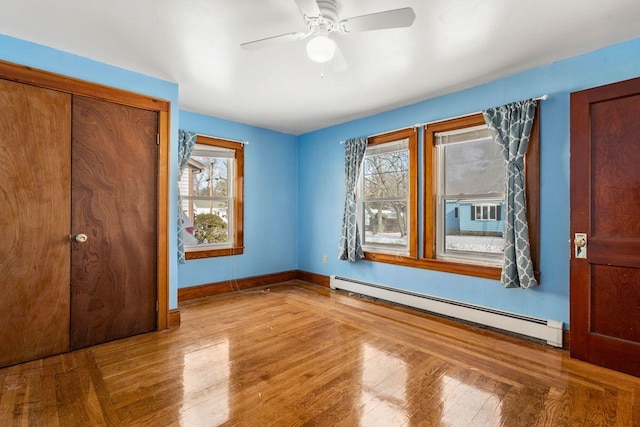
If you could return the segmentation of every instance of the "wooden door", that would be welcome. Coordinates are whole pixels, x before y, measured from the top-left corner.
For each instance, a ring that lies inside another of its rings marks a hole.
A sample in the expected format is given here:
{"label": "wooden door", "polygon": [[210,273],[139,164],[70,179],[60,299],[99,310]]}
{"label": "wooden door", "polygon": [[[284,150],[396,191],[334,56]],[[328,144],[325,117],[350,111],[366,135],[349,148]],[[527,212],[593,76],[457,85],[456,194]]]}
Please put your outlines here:
{"label": "wooden door", "polygon": [[68,94],[0,79],[0,290],[0,367],[68,351],[69,309],[69,267],[70,179],[69,172],[71,134],[70,130],[71,98]]}
{"label": "wooden door", "polygon": [[85,243],[71,242],[71,348],[75,349],[153,330],[156,326],[157,260],[156,182],[157,178],[157,148],[158,116],[156,112],[74,95],[72,125],[72,235],[87,235]]}
{"label": "wooden door", "polygon": [[576,233],[586,233],[586,245],[583,249],[572,246],[570,298],[571,303],[570,356],[596,364],[640,376],[640,78],[571,94],[571,235],[573,240]]}

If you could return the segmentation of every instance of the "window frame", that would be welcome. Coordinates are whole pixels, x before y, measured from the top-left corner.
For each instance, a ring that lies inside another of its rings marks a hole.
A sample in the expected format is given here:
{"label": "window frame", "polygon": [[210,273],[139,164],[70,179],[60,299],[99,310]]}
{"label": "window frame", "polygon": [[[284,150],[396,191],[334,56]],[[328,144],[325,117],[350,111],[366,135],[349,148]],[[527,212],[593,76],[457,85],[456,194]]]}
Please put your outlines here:
{"label": "window frame", "polygon": [[[415,149],[410,151],[410,180],[416,191],[412,198],[414,204],[407,208],[418,214],[417,191],[422,191],[423,197],[421,219],[415,215],[411,216],[410,230],[415,231],[412,235],[414,240],[409,247],[414,248],[409,256],[405,256],[369,251],[365,251],[365,260],[451,273],[500,280],[502,267],[498,266],[486,266],[440,259],[435,258],[436,250],[435,230],[436,222],[434,203],[436,181],[434,176],[435,146],[434,132],[437,132],[475,126],[486,123],[481,113],[470,115],[428,124],[423,130],[422,179],[421,188],[418,189],[417,139],[410,141],[416,141]],[[539,261],[540,198],[540,105],[538,101],[532,130],[525,160],[525,178],[530,250],[536,279],[540,282]],[[388,142],[409,136],[405,134],[398,135],[395,131],[390,133],[368,138],[374,142],[383,141]],[[418,257],[418,223],[421,224],[422,253]],[[407,132],[416,128],[409,128],[399,132]],[[412,163],[411,152],[416,156]]]}
{"label": "window frame", "polygon": [[[423,179],[424,184],[423,191],[425,202],[423,212],[424,229],[423,236],[423,255],[422,264],[428,269],[494,279],[500,279],[502,267],[460,262],[436,258],[437,253],[436,248],[437,229],[435,200],[436,194],[436,155],[435,134],[439,132],[443,132],[486,124],[482,113],[471,115],[430,124],[424,128]],[[529,224],[529,235],[532,258],[537,277],[539,277],[538,267],[539,245],[539,205],[540,173],[539,168],[540,160],[539,137],[539,108],[537,108],[531,135],[525,159],[525,179],[527,206],[527,217]]]}
{"label": "window frame", "polygon": [[[418,144],[417,129],[413,127],[403,129],[387,133],[368,137],[367,146],[373,146],[408,139],[409,169],[409,183],[407,211],[409,215],[407,227],[408,240],[407,253],[402,254],[371,247],[364,250],[364,255],[366,260],[390,263],[398,259],[417,259],[418,255],[418,196],[417,182],[418,172]],[[362,200],[358,197],[358,201]]]}
{"label": "window frame", "polygon": [[[244,248],[244,147],[242,143],[203,135],[197,135],[196,144],[205,145],[234,150],[235,154],[233,171],[234,189],[232,215],[232,229],[229,231],[231,244],[221,248],[191,249],[185,245],[185,260],[209,258],[214,257],[238,255],[243,254]],[[193,185],[189,182],[189,186]]]}

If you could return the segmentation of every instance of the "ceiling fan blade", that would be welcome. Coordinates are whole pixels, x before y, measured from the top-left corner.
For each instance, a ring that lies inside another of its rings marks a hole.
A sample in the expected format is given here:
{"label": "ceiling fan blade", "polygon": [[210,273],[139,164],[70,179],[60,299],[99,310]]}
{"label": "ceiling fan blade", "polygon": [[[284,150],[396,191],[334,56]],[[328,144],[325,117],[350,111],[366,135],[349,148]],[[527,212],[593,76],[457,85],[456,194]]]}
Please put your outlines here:
{"label": "ceiling fan blade", "polygon": [[338,27],[343,29],[346,33],[353,32],[368,31],[393,28],[408,27],[412,25],[416,15],[411,7],[397,9],[354,17],[343,20],[338,23]]}
{"label": "ceiling fan blade", "polygon": [[273,46],[288,42],[300,40],[304,39],[307,34],[299,32],[293,32],[295,33],[290,33],[271,37],[253,41],[244,43],[240,45],[243,49],[248,50],[256,50]]}
{"label": "ceiling fan blade", "polygon": [[310,17],[320,17],[321,13],[316,0],[295,0],[296,4],[297,4],[300,11],[303,15]]}

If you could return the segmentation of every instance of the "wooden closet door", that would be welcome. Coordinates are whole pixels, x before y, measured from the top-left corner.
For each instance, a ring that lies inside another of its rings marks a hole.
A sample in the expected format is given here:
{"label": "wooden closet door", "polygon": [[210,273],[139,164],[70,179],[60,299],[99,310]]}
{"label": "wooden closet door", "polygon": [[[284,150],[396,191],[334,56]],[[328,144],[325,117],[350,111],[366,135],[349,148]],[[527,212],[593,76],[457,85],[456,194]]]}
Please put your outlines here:
{"label": "wooden closet door", "polygon": [[69,234],[70,212],[70,140],[71,95],[4,80],[0,80],[0,279],[2,295],[0,299],[0,367],[68,351],[69,311]]}
{"label": "wooden closet door", "polygon": [[71,348],[75,349],[150,331],[156,328],[157,227],[156,214],[158,116],[156,112],[74,95],[72,126],[72,232],[74,236],[84,234],[88,239],[82,243],[73,240],[71,247]]}

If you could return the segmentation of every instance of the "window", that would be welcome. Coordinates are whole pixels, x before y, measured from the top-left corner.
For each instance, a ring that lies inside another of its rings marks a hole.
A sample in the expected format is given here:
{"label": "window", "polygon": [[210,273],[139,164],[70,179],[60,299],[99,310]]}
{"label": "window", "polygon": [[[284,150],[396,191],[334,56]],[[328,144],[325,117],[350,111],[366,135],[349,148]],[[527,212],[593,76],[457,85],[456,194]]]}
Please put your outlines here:
{"label": "window", "polygon": [[[505,184],[504,157],[499,146],[493,140],[485,123],[477,126],[434,132],[435,153],[436,205],[436,258],[491,265],[500,265],[502,261],[505,224],[502,220],[498,221],[498,214],[505,206]],[[454,216],[457,208],[458,216]]]}
{"label": "window", "polygon": [[[424,145],[422,166],[423,180],[418,184],[417,136],[413,128],[369,138],[360,180],[357,188],[358,204],[358,223],[367,260],[495,279],[500,279],[505,225],[504,160],[498,146],[492,141],[482,114],[475,115],[429,124],[424,130]],[[539,109],[537,109],[525,162],[526,195],[532,260],[537,267],[539,240]],[[417,191],[422,191],[423,210],[418,212]],[[418,253],[418,229],[420,233],[422,251]]]}
{"label": "window", "polygon": [[243,172],[244,166],[243,145],[239,143],[199,135],[190,159],[181,176],[179,189],[182,202],[182,235],[185,247],[185,258],[190,259],[241,254],[243,250]]}
{"label": "window", "polygon": [[491,204],[476,204],[472,205],[471,220],[474,221],[497,221],[501,220],[501,210],[503,209],[504,203],[499,204],[501,205]]}
{"label": "window", "polygon": [[[504,192],[505,182],[504,159],[499,146],[493,142],[482,114],[469,116],[427,125],[424,134],[424,233],[423,252],[421,260],[425,268],[491,278],[500,278],[504,238],[506,205]],[[532,259],[537,266],[539,217],[539,120],[536,116],[525,161],[526,186],[531,250]]]}
{"label": "window", "polygon": [[363,162],[361,174],[357,188],[358,223],[366,259],[381,259],[374,258],[376,253],[383,258],[387,255],[399,255],[411,257],[417,257],[417,192],[416,188],[417,174],[417,137],[415,128],[403,130],[369,138],[368,145]]}

